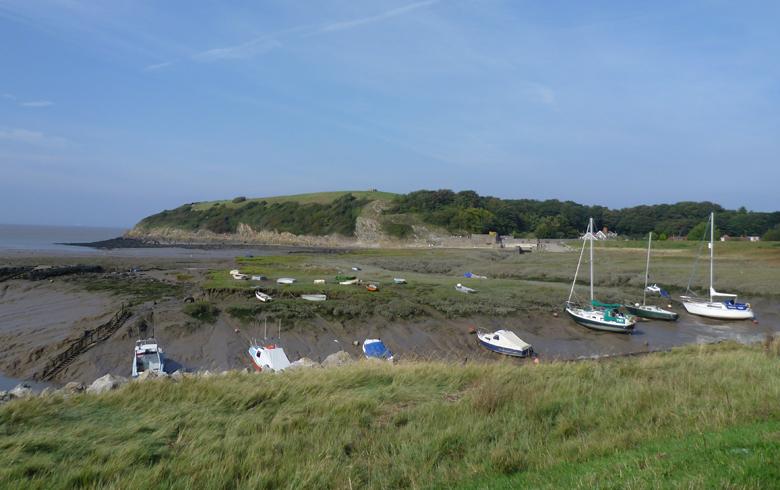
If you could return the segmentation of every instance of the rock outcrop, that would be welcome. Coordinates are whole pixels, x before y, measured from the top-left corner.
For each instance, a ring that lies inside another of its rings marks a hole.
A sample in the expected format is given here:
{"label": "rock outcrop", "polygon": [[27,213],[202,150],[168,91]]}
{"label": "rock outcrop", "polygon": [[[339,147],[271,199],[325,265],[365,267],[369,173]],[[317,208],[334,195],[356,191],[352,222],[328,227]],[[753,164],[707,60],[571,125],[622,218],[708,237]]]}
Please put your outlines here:
{"label": "rock outcrop", "polygon": [[120,376],[115,376],[111,374],[107,374],[102,377],[95,380],[86,390],[87,393],[98,394],[116,389],[128,382],[128,379]]}
{"label": "rock outcrop", "polygon": [[337,367],[346,365],[350,364],[354,362],[354,360],[350,354],[344,351],[339,351],[326,357],[322,363],[322,367]]}

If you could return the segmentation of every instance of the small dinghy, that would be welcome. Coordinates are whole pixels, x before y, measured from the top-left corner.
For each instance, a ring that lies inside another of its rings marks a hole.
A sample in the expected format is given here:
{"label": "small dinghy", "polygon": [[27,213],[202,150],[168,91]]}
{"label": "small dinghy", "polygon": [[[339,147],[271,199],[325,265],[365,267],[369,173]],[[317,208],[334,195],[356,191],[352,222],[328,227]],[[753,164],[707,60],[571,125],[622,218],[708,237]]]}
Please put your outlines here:
{"label": "small dinghy", "polygon": [[259,300],[263,302],[268,302],[272,301],[272,297],[269,295],[261,291],[257,290],[255,292],[255,297]]}
{"label": "small dinghy", "polygon": [[327,296],[324,294],[302,294],[300,297],[305,300],[310,301],[323,301],[327,300]]}
{"label": "small dinghy", "polygon": [[366,287],[367,291],[372,292],[377,292],[379,289],[377,285],[375,284],[368,284]]}
{"label": "small dinghy", "polygon": [[148,371],[162,374],[164,366],[163,352],[154,338],[136,341],[134,352],[134,360],[132,368],[132,378],[138,377],[142,373]]}
{"label": "small dinghy", "polygon": [[491,351],[510,356],[519,357],[527,357],[533,353],[532,346],[521,339],[513,332],[507,330],[498,330],[494,332],[479,331],[477,334],[478,343],[482,346]]}
{"label": "small dinghy", "polygon": [[468,294],[477,292],[477,290],[465,286],[459,283],[455,286],[456,291]]}
{"label": "small dinghy", "polygon": [[294,284],[296,281],[296,279],[287,277],[277,278],[277,284],[288,285]]}
{"label": "small dinghy", "polygon": [[407,281],[403,278],[394,278],[393,280],[395,284],[401,285],[402,284],[407,284]]}
{"label": "small dinghy", "polygon": [[240,272],[239,270],[232,270],[231,269],[230,274],[234,280],[245,280],[249,279],[249,276]]}
{"label": "small dinghy", "polygon": [[342,281],[339,282],[340,285],[354,285],[358,284],[359,280],[360,279],[354,278],[356,279],[353,279]]}
{"label": "small dinghy", "polygon": [[290,362],[282,348],[276,344],[272,344],[261,345],[255,342],[250,347],[248,351],[254,366],[257,371],[281,371],[290,366]]}
{"label": "small dinghy", "polygon": [[384,359],[389,361],[393,361],[393,354],[379,338],[375,339],[366,339],[363,343],[362,349],[367,358]]}
{"label": "small dinghy", "polygon": [[325,284],[326,281],[323,279],[316,279],[312,282],[315,284]]}
{"label": "small dinghy", "polygon": [[263,281],[267,280],[267,277],[263,275],[252,275],[251,278],[251,280],[256,281]]}

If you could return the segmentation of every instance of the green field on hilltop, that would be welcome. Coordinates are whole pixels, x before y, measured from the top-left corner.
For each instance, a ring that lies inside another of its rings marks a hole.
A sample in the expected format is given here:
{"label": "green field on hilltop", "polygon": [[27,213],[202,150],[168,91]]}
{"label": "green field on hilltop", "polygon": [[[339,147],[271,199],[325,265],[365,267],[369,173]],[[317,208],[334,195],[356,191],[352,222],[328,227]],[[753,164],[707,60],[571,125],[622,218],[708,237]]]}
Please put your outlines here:
{"label": "green field on hilltop", "polygon": [[704,488],[768,488],[778,484],[780,448],[780,344],[768,341],[764,346],[718,345],[689,347],[643,357],[571,363],[513,364],[376,363],[362,362],[341,368],[291,371],[279,374],[246,374],[137,383],[104,395],[51,396],[12,402],[0,408],[0,482],[9,487],[51,489],[81,487],[124,488],[151,487],[192,488],[522,488],[626,488],[667,487]]}
{"label": "green field on hilltop", "polygon": [[197,210],[204,210],[217,205],[223,205],[229,207],[240,207],[254,201],[258,202],[263,201],[270,203],[276,203],[295,202],[301,204],[328,204],[341,197],[350,194],[359,199],[376,200],[392,200],[397,194],[379,191],[334,191],[330,192],[323,192],[278,196],[252,198],[248,198],[240,202],[234,202],[233,199],[201,202],[193,203],[192,207]]}

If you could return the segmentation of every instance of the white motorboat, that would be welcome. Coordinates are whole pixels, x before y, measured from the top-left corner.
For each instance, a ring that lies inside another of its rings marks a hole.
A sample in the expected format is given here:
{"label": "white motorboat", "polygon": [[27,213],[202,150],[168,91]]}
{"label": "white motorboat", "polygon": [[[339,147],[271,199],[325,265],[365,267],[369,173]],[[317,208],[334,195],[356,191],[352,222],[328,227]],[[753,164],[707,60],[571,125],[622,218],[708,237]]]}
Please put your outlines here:
{"label": "white motorboat", "polygon": [[259,300],[263,302],[268,302],[272,301],[273,298],[269,295],[259,290],[255,290],[255,297]]}
{"label": "white motorboat", "polygon": [[305,300],[310,301],[323,301],[327,300],[327,296],[324,294],[302,294],[300,297]]}
{"label": "white motorboat", "polygon": [[277,284],[288,285],[294,284],[296,281],[296,279],[287,277],[277,278]]}
{"label": "white motorboat", "polygon": [[231,270],[230,273],[233,279],[238,280],[247,280],[251,277],[250,276],[246,274],[240,273],[239,270]]}
{"label": "white motorboat", "polygon": [[394,278],[393,280],[395,284],[401,285],[402,284],[407,284],[407,283],[406,279],[402,278]]}
{"label": "white motorboat", "polygon": [[463,285],[461,283],[457,283],[455,287],[456,291],[468,294],[477,292],[477,290]]}
{"label": "white motorboat", "polygon": [[478,331],[477,338],[479,344],[491,351],[510,356],[519,357],[527,357],[533,353],[533,349],[531,345],[521,339],[513,332],[509,330],[499,330],[492,332]]}
{"label": "white motorboat", "polygon": [[142,373],[148,371],[158,373],[162,373],[164,369],[164,363],[163,352],[154,338],[135,341],[134,358],[132,369],[132,378],[138,377]]}
{"label": "white motorboat", "polygon": [[252,360],[254,366],[257,371],[281,371],[290,366],[290,362],[285,353],[283,348],[276,344],[270,343],[265,345],[254,342],[249,348],[248,352]]}
{"label": "white motorboat", "polygon": [[355,278],[353,279],[342,281],[339,282],[340,285],[355,285],[359,283],[359,279]]}
{"label": "white motorboat", "polygon": [[315,284],[325,284],[325,279],[316,279],[312,282]]}
{"label": "white motorboat", "polygon": [[[738,303],[736,294],[718,292],[714,287],[714,231],[715,225],[713,212],[710,217],[710,221],[708,225],[710,233],[709,247],[710,255],[709,282],[709,298],[698,297],[690,289],[690,280],[686,295],[680,297],[684,307],[689,313],[705,317],[726,320],[741,320],[754,318],[754,313],[749,303]],[[695,266],[691,278],[695,272]]]}

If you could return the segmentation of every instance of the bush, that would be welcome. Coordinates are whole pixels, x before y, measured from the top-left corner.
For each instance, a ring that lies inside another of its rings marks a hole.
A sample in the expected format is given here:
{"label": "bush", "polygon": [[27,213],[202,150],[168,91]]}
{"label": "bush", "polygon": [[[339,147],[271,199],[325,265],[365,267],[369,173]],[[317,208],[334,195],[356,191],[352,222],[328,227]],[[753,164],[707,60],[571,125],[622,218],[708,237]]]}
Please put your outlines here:
{"label": "bush", "polygon": [[778,224],[763,235],[762,239],[766,241],[780,241],[780,224]]}
{"label": "bush", "polygon": [[219,315],[220,311],[216,306],[204,301],[200,301],[183,306],[183,312],[193,318],[201,322],[211,324],[215,323]]}
{"label": "bush", "polygon": [[396,238],[403,239],[413,236],[414,231],[412,226],[404,223],[384,222],[382,225],[382,231],[388,235]]}
{"label": "bush", "polygon": [[232,201],[232,203],[240,203],[246,201],[246,197],[244,196],[238,196],[240,197],[235,197]]}

